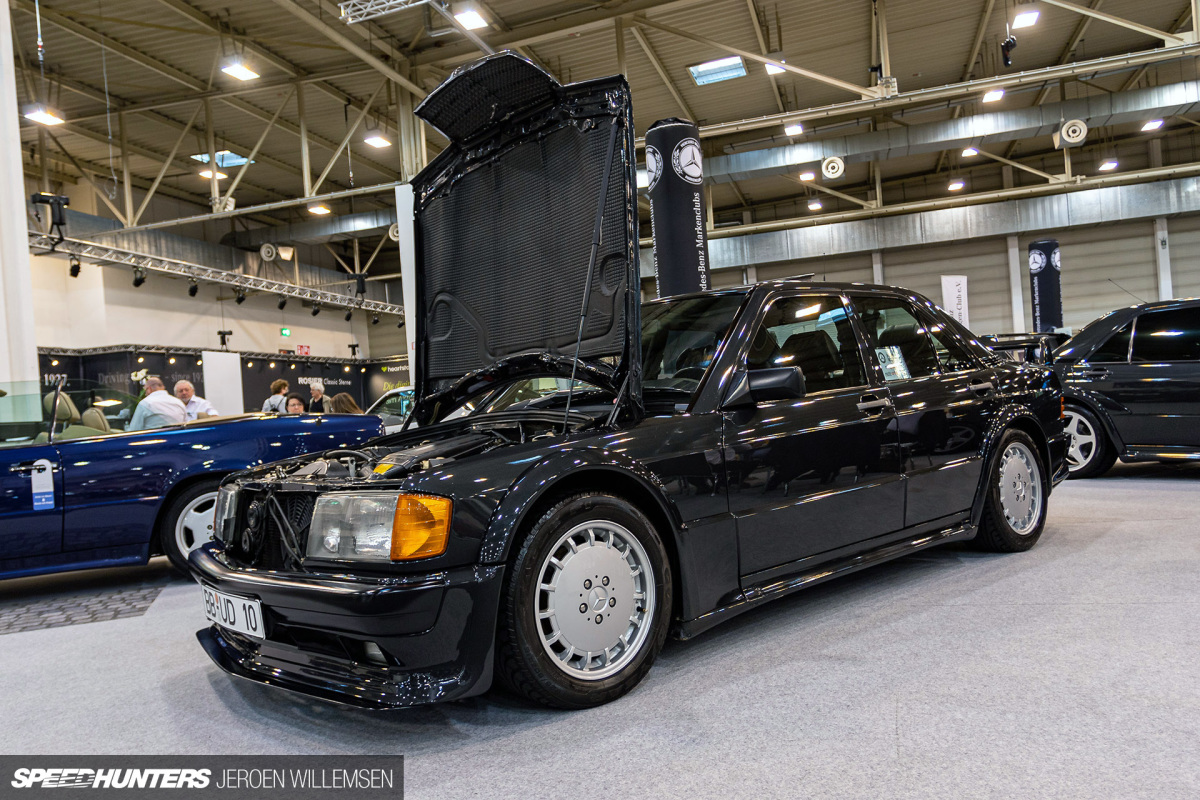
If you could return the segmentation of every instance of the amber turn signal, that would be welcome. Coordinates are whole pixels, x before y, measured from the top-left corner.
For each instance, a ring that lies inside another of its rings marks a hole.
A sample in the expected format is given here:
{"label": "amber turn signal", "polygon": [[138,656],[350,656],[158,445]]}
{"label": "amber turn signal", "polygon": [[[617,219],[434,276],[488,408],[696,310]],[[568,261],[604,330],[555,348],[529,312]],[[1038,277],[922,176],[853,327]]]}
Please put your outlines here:
{"label": "amber turn signal", "polygon": [[394,515],[390,559],[394,561],[419,559],[439,555],[445,552],[447,546],[452,506],[452,502],[449,498],[427,495],[399,495]]}

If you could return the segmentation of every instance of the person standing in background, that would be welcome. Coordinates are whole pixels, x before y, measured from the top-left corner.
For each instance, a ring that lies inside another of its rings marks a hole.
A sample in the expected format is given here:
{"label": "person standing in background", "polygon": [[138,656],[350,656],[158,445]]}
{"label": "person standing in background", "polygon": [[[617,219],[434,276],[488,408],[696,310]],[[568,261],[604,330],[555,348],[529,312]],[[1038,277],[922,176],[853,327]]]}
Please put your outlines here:
{"label": "person standing in background", "polygon": [[194,386],[189,380],[182,379],[176,382],[173,392],[176,398],[180,400],[185,406],[188,422],[203,416],[218,416],[219,412],[205,399],[195,394]]}
{"label": "person standing in background", "polygon": [[324,396],[324,387],[322,382],[315,381],[310,384],[310,390],[311,398],[308,405],[308,410],[313,413],[322,413],[326,410]]}
{"label": "person standing in background", "polygon": [[181,401],[167,392],[164,383],[158,376],[146,377],[144,385],[145,397],[138,404],[127,430],[144,430],[182,424],[187,420],[187,409]]}
{"label": "person standing in background", "polygon": [[289,384],[287,380],[281,379],[277,379],[271,383],[270,387],[271,391],[271,396],[263,403],[262,412],[286,413],[286,409],[287,395],[289,391]]}
{"label": "person standing in background", "polygon": [[330,402],[330,411],[334,413],[355,414],[362,414],[364,413],[354,400],[352,396],[348,393],[343,392],[333,396]]}

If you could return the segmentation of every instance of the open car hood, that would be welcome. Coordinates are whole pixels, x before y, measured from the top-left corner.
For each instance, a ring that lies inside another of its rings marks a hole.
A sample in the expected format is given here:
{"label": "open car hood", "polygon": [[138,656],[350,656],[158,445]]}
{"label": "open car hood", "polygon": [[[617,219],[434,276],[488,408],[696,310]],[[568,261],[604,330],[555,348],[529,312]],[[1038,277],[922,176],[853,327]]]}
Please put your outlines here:
{"label": "open car hood", "polygon": [[630,91],[622,76],[564,85],[524,58],[506,51],[459,68],[420,104],[415,113],[450,139],[450,146],[414,177],[417,297],[416,360],[412,373],[417,403],[441,394],[470,373],[495,370],[497,364],[530,355],[573,358],[600,208],[604,213],[590,283],[587,320],[579,348],[580,361],[606,366],[623,399],[640,408],[640,315],[634,147]]}

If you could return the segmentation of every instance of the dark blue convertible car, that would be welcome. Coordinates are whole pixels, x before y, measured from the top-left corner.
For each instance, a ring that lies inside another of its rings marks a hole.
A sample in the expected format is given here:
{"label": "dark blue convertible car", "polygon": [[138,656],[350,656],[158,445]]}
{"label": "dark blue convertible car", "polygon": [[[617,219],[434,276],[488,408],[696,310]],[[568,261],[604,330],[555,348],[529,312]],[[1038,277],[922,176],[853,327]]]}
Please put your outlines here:
{"label": "dark blue convertible car", "polygon": [[177,567],[185,568],[188,552],[211,538],[217,486],[223,477],[232,472],[302,454],[356,446],[383,433],[382,419],[373,415],[296,415],[250,414],[206,419],[166,428],[129,432],[112,430],[100,409],[90,406],[81,412],[69,394],[54,389],[42,398],[2,397],[0,407],[42,407],[44,419],[27,422],[3,421],[22,416],[0,409],[0,579],[74,569],[144,563],[153,555],[166,554]]}

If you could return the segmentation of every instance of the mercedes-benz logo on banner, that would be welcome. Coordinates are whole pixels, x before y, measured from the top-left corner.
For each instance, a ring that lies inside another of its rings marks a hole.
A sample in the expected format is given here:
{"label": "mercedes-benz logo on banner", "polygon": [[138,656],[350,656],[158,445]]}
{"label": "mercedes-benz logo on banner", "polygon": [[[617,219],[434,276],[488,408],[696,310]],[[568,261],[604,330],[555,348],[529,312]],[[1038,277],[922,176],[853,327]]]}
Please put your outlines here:
{"label": "mercedes-benz logo on banner", "polygon": [[662,173],[663,161],[662,157],[657,148],[652,146],[646,146],[646,164],[648,183],[648,189],[653,190],[657,183]]}
{"label": "mercedes-benz logo on banner", "polygon": [[675,146],[672,156],[673,168],[680,178],[690,183],[698,185],[702,183],[703,176],[702,169],[702,160],[699,142],[694,138],[689,137],[682,140]]}
{"label": "mercedes-benz logo on banner", "polygon": [[1051,257],[1051,264],[1056,271],[1061,271],[1061,261],[1060,248],[1056,247],[1053,251]]}
{"label": "mercedes-benz logo on banner", "polygon": [[1038,274],[1046,267],[1046,256],[1041,250],[1029,250],[1029,269],[1031,274]]}

